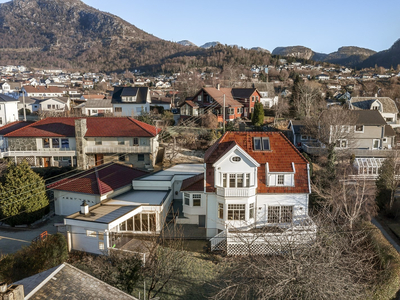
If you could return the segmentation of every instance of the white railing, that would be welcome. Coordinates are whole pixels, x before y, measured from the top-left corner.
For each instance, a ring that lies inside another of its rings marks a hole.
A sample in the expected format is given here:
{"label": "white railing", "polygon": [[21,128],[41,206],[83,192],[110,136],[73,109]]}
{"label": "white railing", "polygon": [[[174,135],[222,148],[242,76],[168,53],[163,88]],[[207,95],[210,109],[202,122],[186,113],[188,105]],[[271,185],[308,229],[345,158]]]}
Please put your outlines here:
{"label": "white railing", "polygon": [[[224,230],[212,238],[210,240],[211,247],[211,251],[221,250],[225,250],[227,249],[222,249],[226,247],[227,234],[227,230]],[[222,245],[220,244],[223,242],[226,242]]]}
{"label": "white railing", "polygon": [[217,195],[227,197],[247,197],[254,196],[256,193],[256,189],[255,187],[235,188],[231,188],[217,187]]}
{"label": "white railing", "polygon": [[41,148],[37,149],[31,148],[25,147],[27,148],[5,148],[1,150],[1,157],[14,156],[75,156],[76,154],[76,150],[71,148]]}
{"label": "white railing", "polygon": [[151,153],[151,147],[149,146],[133,146],[129,147],[123,146],[92,146],[90,147],[86,147],[86,153]]}

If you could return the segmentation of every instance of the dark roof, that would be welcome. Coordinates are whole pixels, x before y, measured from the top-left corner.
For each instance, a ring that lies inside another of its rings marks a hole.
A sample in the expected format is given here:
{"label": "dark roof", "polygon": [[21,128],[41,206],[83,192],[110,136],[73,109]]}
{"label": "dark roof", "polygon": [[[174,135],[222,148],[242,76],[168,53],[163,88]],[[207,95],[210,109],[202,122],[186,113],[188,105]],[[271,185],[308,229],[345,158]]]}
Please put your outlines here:
{"label": "dark roof", "polygon": [[199,106],[191,100],[185,100],[184,102],[179,105],[179,107],[181,107],[186,104],[194,108],[198,108]]}
{"label": "dark roof", "polygon": [[36,122],[7,134],[6,137],[75,137],[75,119],[87,119],[87,131],[84,137],[155,137],[157,134],[157,129],[153,126],[129,117],[88,117],[84,118],[70,117],[50,117]]}
{"label": "dark roof", "polygon": [[[290,122],[294,132],[294,134],[301,134],[301,130],[304,126],[305,125],[303,121],[297,120],[291,120]],[[290,127],[289,129],[291,129]]]}
{"label": "dark roof", "polygon": [[47,186],[47,188],[51,189],[81,193],[89,194],[102,195],[117,189],[131,184],[132,180],[148,174],[147,172],[132,168],[128,166],[112,162],[107,164],[101,165],[69,178],[60,180]]}
{"label": "dark roof", "polygon": [[19,100],[9,96],[2,94],[0,94],[0,102],[12,102],[16,101],[18,102]]}
{"label": "dark roof", "polygon": [[236,100],[236,98],[243,99],[249,99],[256,89],[257,88],[232,88],[232,95]]}
{"label": "dark roof", "polygon": [[182,191],[196,191],[203,192],[204,190],[204,173],[202,173],[184,180],[182,183],[181,190]]}
{"label": "dark roof", "polygon": [[396,135],[394,130],[393,129],[390,125],[385,125],[384,136],[387,137],[395,136]]}
{"label": "dark roof", "polygon": [[47,271],[31,276],[14,283],[15,284],[24,285],[25,297],[29,295],[30,299],[109,299],[113,300],[122,299],[137,299],[110,285],[74,267],[66,263],[65,263]]}
{"label": "dark roof", "polygon": [[[115,87],[114,90],[112,97],[112,103],[120,103],[133,104],[137,104],[146,103],[148,91],[149,91],[148,87]],[[136,96],[136,101],[134,102],[122,102],[122,96]]]}
{"label": "dark roof", "polygon": [[375,110],[352,110],[354,111],[350,111],[352,119],[355,121],[356,125],[375,126],[382,126],[387,124],[385,120],[383,118],[379,111]]}

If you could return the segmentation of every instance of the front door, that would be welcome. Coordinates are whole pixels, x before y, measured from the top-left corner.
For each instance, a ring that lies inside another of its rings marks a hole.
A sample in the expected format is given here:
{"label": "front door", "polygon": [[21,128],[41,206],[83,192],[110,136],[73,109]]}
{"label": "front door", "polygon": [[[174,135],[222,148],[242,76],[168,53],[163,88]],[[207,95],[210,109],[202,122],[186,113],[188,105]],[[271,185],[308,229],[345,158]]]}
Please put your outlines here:
{"label": "front door", "polygon": [[50,167],[50,157],[43,157],[43,163],[44,167]]}
{"label": "front door", "polygon": [[104,155],[102,154],[95,154],[95,166],[98,166],[104,163]]}
{"label": "front door", "polygon": [[262,205],[257,208],[257,222],[266,222],[267,220],[267,208],[266,204]]}
{"label": "front door", "polygon": [[206,218],[205,217],[207,216],[203,215],[199,215],[199,227],[204,228],[205,228],[205,222]]}

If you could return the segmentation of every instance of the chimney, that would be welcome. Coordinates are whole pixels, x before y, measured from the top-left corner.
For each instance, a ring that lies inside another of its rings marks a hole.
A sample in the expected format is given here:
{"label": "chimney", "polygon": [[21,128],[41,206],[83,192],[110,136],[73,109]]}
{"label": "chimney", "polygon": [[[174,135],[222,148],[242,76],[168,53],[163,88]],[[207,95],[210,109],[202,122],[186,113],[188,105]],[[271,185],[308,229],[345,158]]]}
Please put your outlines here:
{"label": "chimney", "polygon": [[7,288],[7,283],[3,282],[1,283],[0,284],[0,299],[24,300],[24,292],[23,285],[12,285],[8,287]]}
{"label": "chimney", "polygon": [[378,96],[377,92],[376,94],[375,92],[375,98],[379,97]]}
{"label": "chimney", "polygon": [[220,84],[218,82],[217,86],[217,90],[220,90]]}
{"label": "chimney", "polygon": [[81,207],[80,213],[86,215],[90,214],[89,213],[89,206],[86,202],[85,199],[80,207]]}

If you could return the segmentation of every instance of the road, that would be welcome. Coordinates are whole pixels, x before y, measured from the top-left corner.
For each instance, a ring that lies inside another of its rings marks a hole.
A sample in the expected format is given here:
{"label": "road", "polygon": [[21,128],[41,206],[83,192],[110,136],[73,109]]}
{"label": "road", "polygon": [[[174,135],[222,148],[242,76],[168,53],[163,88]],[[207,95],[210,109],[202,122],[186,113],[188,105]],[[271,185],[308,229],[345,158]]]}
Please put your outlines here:
{"label": "road", "polygon": [[54,226],[54,223],[62,223],[64,218],[63,216],[54,216],[43,225],[39,227],[34,229],[20,228],[0,228],[0,255],[3,254],[13,253],[19,250],[24,246],[29,246],[32,240],[38,236],[43,232],[46,231],[50,234],[54,234],[57,233],[57,227]]}

